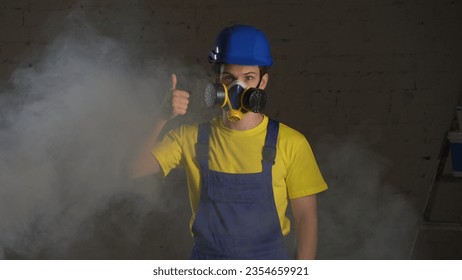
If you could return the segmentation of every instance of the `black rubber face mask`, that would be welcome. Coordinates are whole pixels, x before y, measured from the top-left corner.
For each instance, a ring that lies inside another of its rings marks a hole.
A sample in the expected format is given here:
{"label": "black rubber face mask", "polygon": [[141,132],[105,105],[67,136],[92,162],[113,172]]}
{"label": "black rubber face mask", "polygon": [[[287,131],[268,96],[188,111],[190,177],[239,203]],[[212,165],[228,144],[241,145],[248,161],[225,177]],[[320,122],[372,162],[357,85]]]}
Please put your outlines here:
{"label": "black rubber face mask", "polygon": [[220,107],[227,111],[229,120],[234,121],[238,121],[242,119],[243,115],[249,112],[259,113],[264,109],[267,100],[266,93],[261,89],[249,87],[243,82],[239,80],[236,80],[228,86],[228,87],[221,83],[208,83],[205,90],[205,102],[208,107]]}

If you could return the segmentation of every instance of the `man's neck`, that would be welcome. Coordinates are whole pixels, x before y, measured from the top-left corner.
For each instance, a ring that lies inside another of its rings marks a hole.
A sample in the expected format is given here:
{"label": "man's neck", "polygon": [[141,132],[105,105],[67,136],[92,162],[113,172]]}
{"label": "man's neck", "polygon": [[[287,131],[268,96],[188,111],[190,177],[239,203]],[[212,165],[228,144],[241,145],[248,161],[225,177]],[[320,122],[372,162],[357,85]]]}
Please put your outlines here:
{"label": "man's neck", "polygon": [[223,111],[222,120],[223,118],[223,124],[227,127],[234,130],[242,131],[251,129],[257,126],[262,122],[264,118],[263,114],[250,112],[244,115],[242,119],[239,121],[230,121],[227,117],[227,112]]}

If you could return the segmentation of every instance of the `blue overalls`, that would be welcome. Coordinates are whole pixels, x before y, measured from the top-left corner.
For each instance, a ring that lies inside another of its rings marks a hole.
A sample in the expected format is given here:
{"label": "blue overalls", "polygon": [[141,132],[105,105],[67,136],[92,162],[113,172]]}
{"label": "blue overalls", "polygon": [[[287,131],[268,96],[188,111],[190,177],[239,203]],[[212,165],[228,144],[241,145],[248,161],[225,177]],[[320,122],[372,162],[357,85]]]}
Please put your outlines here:
{"label": "blue overalls", "polygon": [[201,184],[200,202],[192,229],[194,236],[194,245],[191,255],[191,259],[289,259],[286,251],[274,199],[272,181],[272,168],[276,154],[276,145],[279,128],[279,122],[269,119],[265,143],[262,153],[262,173],[240,174],[233,174],[214,171],[210,170],[208,165],[209,139],[211,130],[210,123],[199,124],[198,137],[196,148],[196,158],[199,164],[201,177]]}

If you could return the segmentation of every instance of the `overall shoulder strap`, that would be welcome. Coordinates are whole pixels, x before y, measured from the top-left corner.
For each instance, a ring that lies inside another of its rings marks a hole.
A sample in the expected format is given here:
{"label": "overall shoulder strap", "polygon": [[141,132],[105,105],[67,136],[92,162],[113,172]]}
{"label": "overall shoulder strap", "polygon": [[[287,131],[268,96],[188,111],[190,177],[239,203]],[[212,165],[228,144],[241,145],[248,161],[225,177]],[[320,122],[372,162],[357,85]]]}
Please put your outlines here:
{"label": "overall shoulder strap", "polygon": [[209,145],[209,138],[211,131],[211,127],[210,122],[206,122],[198,125],[198,133],[196,147],[195,145],[196,158],[199,162],[203,162],[207,163],[208,161]]}
{"label": "overall shoulder strap", "polygon": [[269,163],[274,166],[276,155],[276,147],[279,130],[279,122],[271,119],[269,119],[265,141],[265,142],[262,153],[263,164],[268,163]]}

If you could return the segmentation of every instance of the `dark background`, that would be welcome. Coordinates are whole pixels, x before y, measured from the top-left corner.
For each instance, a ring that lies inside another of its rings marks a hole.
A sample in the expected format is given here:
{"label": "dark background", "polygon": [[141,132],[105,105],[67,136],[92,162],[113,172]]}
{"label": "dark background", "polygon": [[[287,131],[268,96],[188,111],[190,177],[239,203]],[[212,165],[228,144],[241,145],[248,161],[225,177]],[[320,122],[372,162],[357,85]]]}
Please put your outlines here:
{"label": "dark background", "polygon": [[[182,87],[194,89],[196,77],[202,79],[208,70],[207,55],[217,33],[225,26],[240,23],[253,25],[263,30],[270,40],[274,61],[268,88],[269,104],[265,113],[302,132],[309,140],[330,189],[319,195],[319,217],[320,221],[318,257],[322,259],[406,259],[410,257],[417,229],[436,167],[441,144],[449,127],[462,87],[462,1],[333,0],[239,1],[146,1],[0,0],[0,79],[3,95],[12,90],[12,74],[25,69],[43,71],[39,66],[50,56],[49,46],[75,23],[68,15],[75,12],[93,28],[96,36],[108,38],[121,45],[133,56],[132,68],[143,61],[152,60],[165,67],[158,77],[169,87],[168,71],[178,71]],[[135,188],[147,188],[151,183],[157,190],[151,195],[161,197],[162,203],[160,207],[146,208],[140,214],[137,204],[146,203],[144,195],[128,192],[121,195],[110,195],[95,213],[77,221],[79,230],[77,234],[66,234],[62,241],[39,242],[45,235],[28,226],[15,232],[16,238],[3,238],[0,242],[4,250],[3,257],[25,259],[183,259],[188,257],[192,241],[188,232],[189,200],[182,170],[177,170],[160,184],[153,177],[130,183]],[[458,230],[428,230],[423,241],[416,245],[414,257],[450,259],[462,257],[462,239]],[[434,212],[438,219],[460,222],[461,184],[442,185]],[[193,92],[193,102],[189,116],[179,119],[178,123],[194,121],[202,111],[200,85]],[[0,179],[0,189],[9,183]],[[32,251],[26,244],[37,244]]]}

